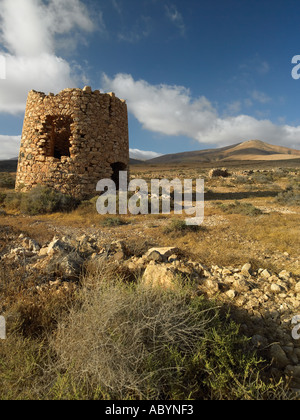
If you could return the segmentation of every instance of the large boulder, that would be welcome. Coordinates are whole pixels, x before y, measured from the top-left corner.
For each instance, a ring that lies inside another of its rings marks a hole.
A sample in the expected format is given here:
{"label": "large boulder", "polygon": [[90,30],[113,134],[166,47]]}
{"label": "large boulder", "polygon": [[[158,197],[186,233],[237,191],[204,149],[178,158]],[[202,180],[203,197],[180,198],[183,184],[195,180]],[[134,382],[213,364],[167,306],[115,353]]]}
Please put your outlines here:
{"label": "large boulder", "polygon": [[160,287],[164,288],[171,289],[175,287],[176,274],[174,269],[170,268],[165,265],[149,264],[146,269],[143,276],[143,281],[146,285],[154,287]]}

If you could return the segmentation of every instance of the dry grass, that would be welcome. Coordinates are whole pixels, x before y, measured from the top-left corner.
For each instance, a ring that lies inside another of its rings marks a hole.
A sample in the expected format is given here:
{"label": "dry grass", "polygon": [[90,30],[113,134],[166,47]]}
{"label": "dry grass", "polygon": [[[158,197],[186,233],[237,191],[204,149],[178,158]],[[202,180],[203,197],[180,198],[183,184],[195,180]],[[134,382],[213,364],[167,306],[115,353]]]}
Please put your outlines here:
{"label": "dry grass", "polygon": [[[117,264],[112,266],[91,266],[79,289],[52,287],[43,287],[43,280],[37,272],[29,271],[25,264],[17,266],[0,261],[0,311],[7,316],[9,337],[6,341],[0,342],[0,399],[63,399],[154,398],[177,399],[189,397],[203,399],[275,399],[283,389],[270,386],[261,380],[259,360],[249,351],[246,340],[240,336],[238,326],[208,303],[193,295],[193,289],[178,284],[177,290],[170,293],[146,289],[131,275],[119,269]],[[294,189],[300,178],[291,170],[283,169],[270,174],[256,175],[251,182],[244,175],[237,184],[233,179],[208,181],[206,186],[208,190],[205,217],[206,227],[191,231],[184,228],[184,217],[175,216],[179,221],[174,225],[174,215],[122,216],[125,224],[120,225],[115,219],[97,214],[94,200],[84,203],[72,212],[30,216],[21,215],[12,196],[11,207],[5,209],[9,215],[0,215],[0,253],[7,251],[21,232],[42,244],[50,241],[59,232],[95,233],[103,239],[103,247],[116,239],[124,240],[131,255],[141,256],[152,246],[177,246],[188,257],[207,265],[234,266],[251,262],[254,267],[270,268],[278,272],[285,269],[299,275],[300,221],[299,204],[288,208],[275,198],[279,187],[283,192],[291,183]],[[133,168],[132,173],[147,179],[165,177],[170,179],[207,177],[208,169],[195,167],[155,167]],[[216,204],[220,199],[225,206],[238,200],[241,204],[249,203],[256,208],[269,208],[270,214],[231,214],[223,212]],[[291,397],[283,392],[279,397],[286,399]],[[6,189],[0,192],[6,194],[12,192]],[[280,258],[273,258],[279,252]]]}

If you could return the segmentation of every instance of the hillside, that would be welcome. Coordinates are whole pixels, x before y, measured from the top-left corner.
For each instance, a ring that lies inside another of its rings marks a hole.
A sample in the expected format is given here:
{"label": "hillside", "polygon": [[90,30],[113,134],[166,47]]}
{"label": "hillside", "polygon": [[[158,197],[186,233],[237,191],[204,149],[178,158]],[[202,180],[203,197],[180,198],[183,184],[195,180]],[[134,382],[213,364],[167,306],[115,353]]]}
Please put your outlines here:
{"label": "hillside", "polygon": [[15,172],[17,171],[17,167],[18,159],[16,158],[17,159],[4,160],[0,160],[0,172]]}
{"label": "hillside", "polygon": [[149,163],[177,163],[200,162],[245,161],[246,160],[262,161],[298,159],[300,158],[300,150],[296,150],[280,146],[273,145],[257,140],[252,140],[245,142],[217,149],[211,149],[173,154],[166,155],[147,161]]}

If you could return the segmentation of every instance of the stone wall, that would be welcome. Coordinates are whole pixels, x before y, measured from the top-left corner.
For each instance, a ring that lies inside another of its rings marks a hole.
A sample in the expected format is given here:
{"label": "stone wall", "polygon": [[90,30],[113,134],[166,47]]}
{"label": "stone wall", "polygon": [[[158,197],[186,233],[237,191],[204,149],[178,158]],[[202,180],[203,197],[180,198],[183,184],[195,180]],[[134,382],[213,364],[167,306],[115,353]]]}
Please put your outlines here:
{"label": "stone wall", "polygon": [[95,195],[97,182],[105,177],[115,179],[119,170],[128,170],[129,158],[128,118],[126,102],[117,98],[114,93],[104,94],[97,90],[93,92],[89,86],[82,89],[65,89],[57,95],[31,91],[28,96],[21,143],[17,175],[16,190],[27,191],[39,184],[48,186],[77,198],[82,199]]}

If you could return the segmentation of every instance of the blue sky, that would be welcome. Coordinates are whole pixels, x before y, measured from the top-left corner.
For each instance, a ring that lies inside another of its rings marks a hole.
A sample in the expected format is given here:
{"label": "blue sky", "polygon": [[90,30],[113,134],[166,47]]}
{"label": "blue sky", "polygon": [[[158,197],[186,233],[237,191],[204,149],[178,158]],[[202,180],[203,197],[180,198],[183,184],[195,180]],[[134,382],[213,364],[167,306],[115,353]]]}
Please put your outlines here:
{"label": "blue sky", "polygon": [[56,93],[67,87],[81,87],[88,85],[103,91],[114,91],[118,96],[127,100],[129,115],[130,145],[132,156],[145,158],[163,154],[223,146],[253,139],[300,149],[300,80],[292,79],[292,57],[300,54],[299,1],[289,0],[102,0],[0,0],[0,57],[5,59],[6,78],[1,77],[1,60],[0,65],[0,159],[17,156],[27,95],[30,89]]}

